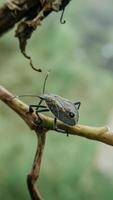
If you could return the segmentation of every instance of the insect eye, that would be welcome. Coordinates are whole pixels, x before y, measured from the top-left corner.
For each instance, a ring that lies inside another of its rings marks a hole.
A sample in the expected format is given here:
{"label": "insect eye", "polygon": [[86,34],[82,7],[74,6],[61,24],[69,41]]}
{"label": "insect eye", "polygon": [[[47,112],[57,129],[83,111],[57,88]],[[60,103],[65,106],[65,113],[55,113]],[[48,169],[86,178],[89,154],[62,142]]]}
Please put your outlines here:
{"label": "insect eye", "polygon": [[72,118],[74,118],[75,114],[71,112],[69,112],[69,116]]}

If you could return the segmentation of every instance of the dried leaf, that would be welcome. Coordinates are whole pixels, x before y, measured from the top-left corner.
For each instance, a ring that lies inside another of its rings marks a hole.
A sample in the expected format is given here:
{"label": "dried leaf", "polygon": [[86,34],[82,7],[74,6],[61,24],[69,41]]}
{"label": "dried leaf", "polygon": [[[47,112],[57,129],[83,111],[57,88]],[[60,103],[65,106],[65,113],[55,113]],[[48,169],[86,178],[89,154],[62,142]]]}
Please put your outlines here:
{"label": "dried leaf", "polygon": [[20,49],[23,55],[28,59],[29,59],[30,63],[30,65],[35,71],[42,72],[42,70],[40,69],[35,68],[32,62],[32,60],[30,56],[26,54],[26,49],[27,41],[31,36],[33,31],[34,31],[33,27],[28,26],[27,22],[25,21],[24,21],[19,24],[15,33],[15,38],[16,36],[19,40],[19,43]]}

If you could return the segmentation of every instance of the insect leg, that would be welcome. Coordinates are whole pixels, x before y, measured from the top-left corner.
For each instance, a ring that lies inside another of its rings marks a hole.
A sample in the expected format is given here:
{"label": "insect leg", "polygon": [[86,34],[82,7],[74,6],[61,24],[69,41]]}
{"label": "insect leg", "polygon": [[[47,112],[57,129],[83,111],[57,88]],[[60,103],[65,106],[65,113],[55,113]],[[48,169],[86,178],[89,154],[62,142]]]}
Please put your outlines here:
{"label": "insect leg", "polygon": [[[42,122],[41,115],[40,117],[39,113],[44,112],[46,112],[50,110],[45,106],[39,105],[41,106],[37,108],[39,109],[36,108],[36,113],[40,120],[40,123],[39,120],[37,121],[36,122],[37,125],[40,125]],[[40,109],[38,108],[44,108],[42,109],[38,110]]]}
{"label": "insect leg", "polygon": [[[33,112],[34,111],[33,108],[38,108],[37,107],[37,105],[33,105],[35,104],[29,106],[29,112]],[[46,108],[46,106],[42,105],[38,106],[41,108]],[[36,110],[37,110],[38,109],[36,109]]]}
{"label": "insect leg", "polygon": [[49,109],[45,107],[45,109],[37,110],[36,108],[36,114],[42,112],[46,112],[51,111]]}
{"label": "insect leg", "polygon": [[75,102],[74,105],[77,105],[77,109],[79,109],[81,104],[81,102],[79,101],[77,102]]}
{"label": "insect leg", "polygon": [[41,103],[43,102],[43,100],[42,98],[39,102],[39,104],[37,106],[36,111],[39,111],[37,110],[41,107]]}
{"label": "insect leg", "polygon": [[38,105],[30,105],[29,108],[29,112],[33,112],[33,107],[35,107],[38,112],[39,107],[41,107],[45,108],[46,107],[41,105],[41,104],[43,100],[42,98],[41,100],[40,100]]}
{"label": "insect leg", "polygon": [[46,108],[46,106],[42,105],[41,104],[39,108]]}
{"label": "insect leg", "polygon": [[34,110],[32,109],[37,107],[37,105],[30,105],[29,107],[29,111],[31,114]]}
{"label": "insect leg", "polygon": [[58,128],[57,125],[57,118],[55,116],[54,120],[53,129],[57,131],[57,132],[66,133],[66,131]]}

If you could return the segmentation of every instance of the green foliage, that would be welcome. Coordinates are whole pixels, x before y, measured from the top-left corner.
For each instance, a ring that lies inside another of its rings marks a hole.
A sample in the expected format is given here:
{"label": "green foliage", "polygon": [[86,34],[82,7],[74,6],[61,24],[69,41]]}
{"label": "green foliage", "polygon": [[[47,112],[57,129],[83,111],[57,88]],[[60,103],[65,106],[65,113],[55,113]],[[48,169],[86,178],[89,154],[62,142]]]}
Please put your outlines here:
{"label": "green foliage", "polygon": [[[43,80],[48,69],[52,69],[46,87],[46,92],[55,93],[73,101],[80,100],[82,104],[80,110],[80,123],[96,126],[101,126],[106,123],[110,112],[112,108],[113,96],[112,90],[113,80],[113,30],[112,26],[113,12],[113,2],[109,0],[107,1],[93,1],[89,0],[83,1],[73,0],[66,9],[65,16],[67,22],[64,26],[59,23],[60,14],[53,14],[46,19],[43,24],[33,35],[27,46],[27,51],[32,57],[35,66],[40,65],[43,69],[44,73],[41,75],[35,72],[30,68],[29,63],[20,53],[17,40],[14,36],[14,29],[9,33],[0,39],[0,84],[2,84],[16,95],[23,94],[40,94],[42,91]],[[94,200],[100,199],[107,200],[113,199],[113,177],[109,177],[98,170],[96,163],[96,157],[97,143],[73,136],[66,137],[60,134],[50,132],[48,135],[39,183],[40,191],[46,199],[63,200],[85,200],[89,199]],[[25,199],[30,199],[27,191],[25,179],[27,174],[30,170],[35,150],[36,142],[36,138],[20,119],[0,101],[0,175],[0,199],[16,200]],[[28,103],[36,103],[38,99],[24,99]]]}

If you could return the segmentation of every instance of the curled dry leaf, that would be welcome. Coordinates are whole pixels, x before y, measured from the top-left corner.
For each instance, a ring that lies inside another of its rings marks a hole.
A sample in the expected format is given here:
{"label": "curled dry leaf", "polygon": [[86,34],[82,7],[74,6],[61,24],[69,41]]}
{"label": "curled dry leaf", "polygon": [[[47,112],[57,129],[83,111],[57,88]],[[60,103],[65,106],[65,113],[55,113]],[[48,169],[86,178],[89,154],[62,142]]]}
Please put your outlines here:
{"label": "curled dry leaf", "polygon": [[30,61],[30,66],[36,71],[41,72],[43,71],[39,68],[40,69],[35,68],[32,62],[31,56],[27,55],[26,50],[27,41],[31,36],[34,30],[36,30],[37,26],[41,25],[42,20],[49,14],[53,11],[59,12],[57,11],[63,10],[60,21],[61,23],[65,23],[65,21],[62,21],[62,19],[65,8],[70,1],[71,0],[46,0],[42,1],[40,0],[40,6],[34,12],[30,13],[30,14],[24,21],[20,22],[20,23],[17,28],[15,36],[19,39],[19,43],[20,49],[23,55]]}

